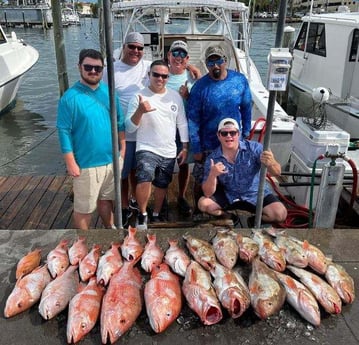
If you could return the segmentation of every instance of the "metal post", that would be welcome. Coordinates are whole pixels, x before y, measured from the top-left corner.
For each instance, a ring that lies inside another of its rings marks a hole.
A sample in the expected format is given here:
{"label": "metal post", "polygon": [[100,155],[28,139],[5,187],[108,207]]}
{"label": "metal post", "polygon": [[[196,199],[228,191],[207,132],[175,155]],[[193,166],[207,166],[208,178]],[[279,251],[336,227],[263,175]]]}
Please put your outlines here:
{"label": "metal post", "polygon": [[110,107],[112,130],[113,161],[115,184],[115,226],[121,228],[123,227],[122,223],[121,190],[120,168],[119,163],[119,149],[117,125],[117,116],[115,100],[114,72],[113,57],[113,42],[112,21],[110,5],[110,0],[103,0],[103,6],[106,52],[106,57],[108,78],[108,82],[110,102]]}
{"label": "metal post", "polygon": [[56,0],[52,0],[52,11],[54,32],[55,48],[57,67],[60,96],[62,96],[65,91],[69,88],[68,76],[67,71],[66,61],[65,46],[62,27],[61,12],[61,7],[60,2]]}
{"label": "metal post", "polygon": [[[269,96],[267,112],[266,119],[266,130],[263,145],[263,150],[267,150],[270,149],[270,144],[272,128],[273,117],[276,99],[277,91],[270,91]],[[261,224],[261,220],[263,207],[264,191],[267,169],[262,163],[260,173],[260,181],[258,191],[255,221],[254,228],[260,228]],[[281,47],[285,22],[286,14],[287,0],[281,0],[280,5],[278,17],[275,45],[276,48]]]}

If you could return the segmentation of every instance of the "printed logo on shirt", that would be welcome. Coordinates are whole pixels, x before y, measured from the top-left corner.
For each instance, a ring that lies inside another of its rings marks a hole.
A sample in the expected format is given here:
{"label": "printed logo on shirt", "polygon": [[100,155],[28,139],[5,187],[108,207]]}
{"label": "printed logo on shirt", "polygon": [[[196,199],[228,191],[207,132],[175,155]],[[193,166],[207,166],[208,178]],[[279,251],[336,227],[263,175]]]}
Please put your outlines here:
{"label": "printed logo on shirt", "polygon": [[178,110],[178,106],[176,104],[172,104],[171,107],[171,111],[173,112],[177,112]]}

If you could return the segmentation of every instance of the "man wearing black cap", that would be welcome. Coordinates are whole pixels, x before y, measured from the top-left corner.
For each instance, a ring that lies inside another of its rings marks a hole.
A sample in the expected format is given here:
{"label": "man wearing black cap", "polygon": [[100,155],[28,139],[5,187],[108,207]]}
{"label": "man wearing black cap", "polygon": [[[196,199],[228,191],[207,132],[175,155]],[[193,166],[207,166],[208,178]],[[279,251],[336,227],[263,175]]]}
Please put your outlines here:
{"label": "man wearing black cap", "polygon": [[217,45],[208,47],[205,53],[206,66],[208,70],[207,74],[197,81],[191,90],[186,107],[189,125],[189,131],[191,148],[196,162],[192,172],[195,179],[195,198],[197,202],[201,190],[200,187],[203,177],[203,163],[207,155],[219,145],[219,141],[217,135],[217,127],[219,122],[225,118],[232,118],[236,120],[240,126],[243,139],[249,136],[251,125],[251,114],[252,100],[249,85],[245,76],[241,73],[227,69],[227,59],[225,51],[221,46]]}

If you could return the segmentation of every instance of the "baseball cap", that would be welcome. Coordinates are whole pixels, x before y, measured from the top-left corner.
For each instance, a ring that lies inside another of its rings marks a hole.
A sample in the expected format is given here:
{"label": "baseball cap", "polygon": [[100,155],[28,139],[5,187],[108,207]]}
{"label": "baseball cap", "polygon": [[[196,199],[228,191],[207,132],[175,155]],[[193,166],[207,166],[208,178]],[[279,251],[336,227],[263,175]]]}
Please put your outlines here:
{"label": "baseball cap", "polygon": [[170,49],[170,51],[178,50],[180,49],[186,52],[187,54],[188,52],[188,46],[186,42],[178,40],[180,41],[175,41],[171,44]]}
{"label": "baseball cap", "polygon": [[223,48],[219,46],[211,46],[207,48],[205,54],[205,59],[207,60],[209,57],[214,56],[218,56],[222,58],[225,58],[226,56],[225,52]]}
{"label": "baseball cap", "polygon": [[129,33],[128,33],[125,39],[125,44],[132,43],[137,43],[143,46],[144,46],[144,38],[142,34],[138,32],[131,32]]}
{"label": "baseball cap", "polygon": [[239,126],[237,121],[231,118],[226,118],[222,120],[221,120],[218,126],[218,131],[222,131],[221,130],[226,128],[231,129],[229,128],[235,127],[239,132]]}

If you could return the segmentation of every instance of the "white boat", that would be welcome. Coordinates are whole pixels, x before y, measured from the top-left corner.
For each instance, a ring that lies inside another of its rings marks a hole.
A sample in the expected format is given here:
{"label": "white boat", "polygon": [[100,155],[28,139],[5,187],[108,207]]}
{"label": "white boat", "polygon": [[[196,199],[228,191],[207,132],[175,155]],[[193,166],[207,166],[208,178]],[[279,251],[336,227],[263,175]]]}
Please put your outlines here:
{"label": "white boat", "polygon": [[62,20],[62,22],[63,26],[74,25],[80,25],[80,17],[78,13],[73,9],[69,7],[66,7],[61,10]]}
{"label": "white boat", "polygon": [[17,38],[14,32],[11,33],[11,37],[7,37],[0,25],[0,114],[1,114],[9,110],[15,103],[16,96],[23,76],[37,62],[39,55],[38,51],[36,49]]}
{"label": "white boat", "polygon": [[[359,139],[359,12],[352,12],[345,11],[328,14],[313,14],[302,17],[302,24],[293,49],[293,60],[290,81],[289,100],[297,106],[297,116],[314,117],[316,110],[320,110],[320,114],[324,120],[328,119],[336,125],[350,134],[351,139]],[[314,88],[316,92],[315,102],[312,97]],[[317,105],[323,98],[323,106],[319,107]]]}
{"label": "white boat", "polygon": [[[258,118],[266,118],[269,93],[263,84],[257,69],[249,55],[250,41],[249,9],[243,2],[219,0],[140,0],[113,2],[112,9],[114,13],[123,13],[121,28],[126,28],[117,44],[119,49],[129,31],[140,31],[145,36],[145,59],[152,60],[166,57],[167,52],[172,42],[176,40],[182,40],[188,43],[190,54],[190,62],[201,69],[202,75],[207,73],[204,54],[208,45],[221,44],[226,50],[228,58],[228,65],[230,69],[240,71],[245,74],[250,84],[253,101],[253,126]],[[291,140],[294,124],[292,117],[287,114],[278,103],[275,103],[273,118],[271,148],[283,167],[287,162],[290,154]],[[166,25],[166,16],[171,13],[171,25]],[[265,121],[258,123],[257,133],[262,129]]]}

